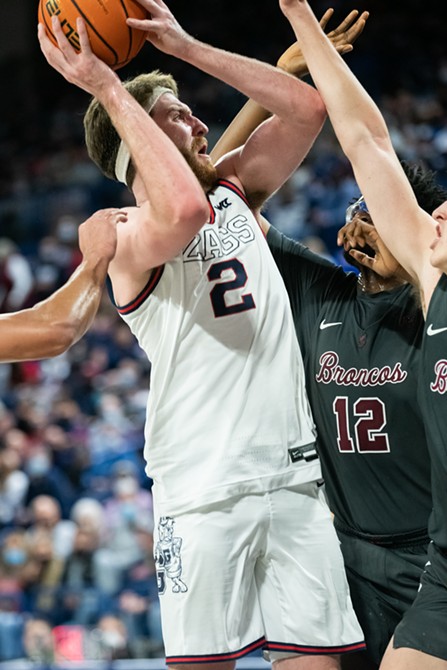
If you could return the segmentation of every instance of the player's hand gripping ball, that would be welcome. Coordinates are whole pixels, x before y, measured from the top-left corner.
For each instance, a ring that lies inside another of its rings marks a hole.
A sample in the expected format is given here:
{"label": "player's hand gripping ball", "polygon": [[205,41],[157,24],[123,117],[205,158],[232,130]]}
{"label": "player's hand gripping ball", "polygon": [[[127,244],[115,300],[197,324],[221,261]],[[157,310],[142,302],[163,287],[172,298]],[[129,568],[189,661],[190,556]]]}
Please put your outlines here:
{"label": "player's hand gripping ball", "polygon": [[131,61],[138,54],[144,43],[147,34],[143,31],[130,28],[126,23],[126,18],[131,17],[139,19],[148,19],[148,12],[135,0],[39,0],[38,11],[38,21],[44,25],[47,33],[53,43],[57,46],[57,42],[52,32],[51,18],[56,15],[61,22],[62,28],[68,40],[76,51],[80,50],[79,38],[76,28],[76,18],[81,16],[86,24],[92,50],[97,56],[115,70],[122,67]]}

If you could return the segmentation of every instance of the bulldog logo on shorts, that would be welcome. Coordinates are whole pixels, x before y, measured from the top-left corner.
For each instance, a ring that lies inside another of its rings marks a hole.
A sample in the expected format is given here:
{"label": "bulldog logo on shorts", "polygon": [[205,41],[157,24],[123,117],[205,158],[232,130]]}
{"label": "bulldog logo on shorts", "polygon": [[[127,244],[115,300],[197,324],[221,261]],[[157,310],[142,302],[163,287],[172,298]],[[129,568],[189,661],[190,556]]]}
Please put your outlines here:
{"label": "bulldog logo on shorts", "polygon": [[180,578],[182,571],[181,550],[182,538],[174,535],[174,526],[175,522],[172,517],[160,517],[158,525],[158,540],[155,547],[155,560],[157,568],[157,582],[159,594],[163,594],[166,590],[166,578],[168,578],[173,582],[172,589],[172,593],[183,593],[188,590],[187,586]]}

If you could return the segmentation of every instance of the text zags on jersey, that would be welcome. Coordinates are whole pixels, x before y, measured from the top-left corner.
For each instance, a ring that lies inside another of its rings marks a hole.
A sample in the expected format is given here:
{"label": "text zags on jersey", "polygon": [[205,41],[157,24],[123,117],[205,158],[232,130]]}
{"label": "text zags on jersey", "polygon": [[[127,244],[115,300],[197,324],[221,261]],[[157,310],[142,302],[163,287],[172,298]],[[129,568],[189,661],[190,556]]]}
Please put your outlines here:
{"label": "text zags on jersey", "polygon": [[184,262],[201,261],[209,261],[234,255],[242,246],[255,241],[255,235],[247,218],[240,214],[231,219],[223,226],[217,226],[210,224],[204,226],[185,248],[182,253]]}

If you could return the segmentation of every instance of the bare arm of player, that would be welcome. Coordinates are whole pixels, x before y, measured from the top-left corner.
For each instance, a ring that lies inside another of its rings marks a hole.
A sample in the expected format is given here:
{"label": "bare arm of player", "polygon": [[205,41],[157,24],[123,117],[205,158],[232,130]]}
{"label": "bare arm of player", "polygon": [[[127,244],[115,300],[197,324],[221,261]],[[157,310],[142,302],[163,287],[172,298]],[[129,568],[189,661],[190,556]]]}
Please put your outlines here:
{"label": "bare arm of player", "polygon": [[[210,154],[213,162],[217,162],[221,157],[244,144],[252,132],[265,120],[271,115],[268,111],[252,100],[248,100],[219,139]],[[343,55],[353,50],[353,44],[363,31],[368,15],[365,11],[360,17],[358,11],[353,10],[338,27],[327,34],[339,53]],[[277,63],[277,67],[299,78],[306,76],[308,72],[307,65],[298,42],[295,42],[282,54]],[[334,9],[328,9],[320,20],[320,24],[324,30],[333,14]]]}
{"label": "bare arm of player", "polygon": [[314,82],[324,99],[331,122],[342,147],[352,165],[356,179],[364,197],[373,221],[387,247],[423,291],[423,302],[427,305],[439,276],[439,271],[434,270],[429,261],[430,252],[429,245],[435,236],[434,220],[418,206],[415,196],[393,148],[389,133],[380,110],[323,33],[309,5],[307,0],[280,0],[281,8],[291,24],[299,40]]}
{"label": "bare arm of player", "polygon": [[48,298],[31,308],[17,312],[0,315],[0,362],[7,362],[38,359],[51,357],[61,354],[79,340],[90,326],[98,309],[109,264],[115,254],[117,242],[116,230],[118,223],[125,223],[127,219],[125,211],[112,209],[98,211],[79,227],[79,241],[83,259],[81,263],[64,286]]}
{"label": "bare arm of player", "polygon": [[[125,227],[120,227],[119,236],[120,242],[114,264],[128,271],[129,258],[132,257],[132,270],[135,274],[144,273],[177,255],[209,217],[208,203],[199,182],[174,144],[122,85],[116,73],[92,53],[84,22],[79,19],[77,25],[80,39],[81,51],[77,54],[64,35],[58,20],[54,16],[52,26],[59,48],[53,45],[47,37],[43,26],[39,24],[39,39],[42,50],[48,62],[69,81],[96,97],[106,109],[117,131],[129,149],[147,193],[147,200],[141,203],[139,215],[130,217]],[[176,189],[176,198],[172,197],[173,183]]]}
{"label": "bare arm of player", "polygon": [[[296,168],[307,154],[321,128],[325,118],[325,110],[318,92],[311,86],[270,65],[213,47],[195,39],[182,29],[169,9],[162,0],[138,0],[149,13],[152,19],[143,20],[127,19],[127,25],[147,31],[147,40],[161,50],[183,60],[234,87],[267,109],[274,115],[256,129],[242,149],[227,156],[217,165],[219,175],[239,179],[249,197],[258,194],[261,201],[277,190]],[[252,197],[251,203],[258,201]]]}

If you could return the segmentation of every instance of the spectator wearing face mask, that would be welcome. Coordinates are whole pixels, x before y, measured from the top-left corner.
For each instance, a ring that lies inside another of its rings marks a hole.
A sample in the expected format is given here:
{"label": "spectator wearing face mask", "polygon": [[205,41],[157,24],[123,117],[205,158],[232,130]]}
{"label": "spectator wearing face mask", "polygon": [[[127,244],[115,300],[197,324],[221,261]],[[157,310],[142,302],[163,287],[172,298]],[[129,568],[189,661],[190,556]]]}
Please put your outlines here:
{"label": "spectator wearing face mask", "polygon": [[131,464],[121,464],[115,468],[115,475],[112,486],[113,492],[111,496],[105,503],[104,507],[106,535],[103,547],[96,552],[95,557],[96,568],[100,587],[103,591],[112,595],[116,594],[122,584],[124,571],[142,558],[143,552],[138,536],[138,523],[146,519],[148,524],[152,524],[153,517],[152,496],[150,492],[142,488]]}
{"label": "spectator wearing face mask", "polygon": [[31,451],[26,460],[24,468],[29,478],[29,485],[24,504],[28,505],[37,497],[41,495],[49,496],[57,501],[61,509],[61,517],[65,519],[68,518],[69,512],[76,497],[75,491],[69,479],[58,467],[53,464],[51,450],[44,443],[33,446]]}
{"label": "spectator wearing face mask", "polygon": [[21,655],[22,649],[20,640],[24,621],[25,599],[23,590],[24,580],[24,570],[29,558],[24,530],[19,529],[9,529],[0,537],[0,661],[8,661]]}
{"label": "spectator wearing face mask", "polygon": [[31,522],[33,531],[40,529],[48,531],[51,536],[54,554],[58,557],[65,558],[71,554],[73,548],[74,540],[77,528],[76,523],[72,520],[66,519],[62,519],[62,513],[61,506],[57,499],[48,495],[38,495],[30,503]]}

